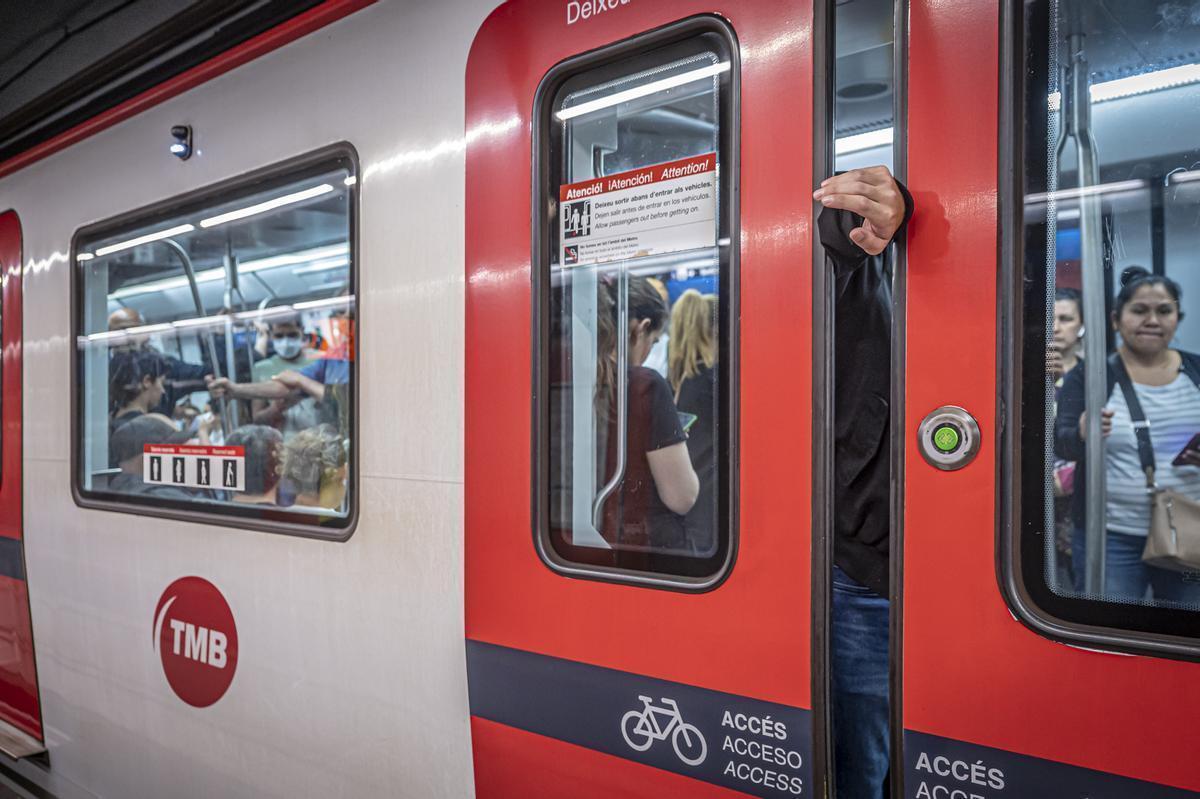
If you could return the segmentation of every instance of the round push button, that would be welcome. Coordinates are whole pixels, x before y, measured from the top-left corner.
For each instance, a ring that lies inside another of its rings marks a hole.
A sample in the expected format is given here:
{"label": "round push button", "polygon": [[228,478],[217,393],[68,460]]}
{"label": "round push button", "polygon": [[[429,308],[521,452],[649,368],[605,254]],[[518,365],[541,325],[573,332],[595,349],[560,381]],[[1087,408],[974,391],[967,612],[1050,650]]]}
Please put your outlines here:
{"label": "round push button", "polygon": [[950,424],[943,424],[935,429],[933,436],[933,442],[935,447],[942,453],[951,453],[955,451],[961,443],[962,437],[957,427]]}
{"label": "round push button", "polygon": [[964,409],[957,406],[947,405],[938,408],[928,414],[919,426],[917,433],[918,448],[925,461],[939,470],[950,471],[961,469],[970,463],[979,452],[981,440],[979,427],[975,419]]}

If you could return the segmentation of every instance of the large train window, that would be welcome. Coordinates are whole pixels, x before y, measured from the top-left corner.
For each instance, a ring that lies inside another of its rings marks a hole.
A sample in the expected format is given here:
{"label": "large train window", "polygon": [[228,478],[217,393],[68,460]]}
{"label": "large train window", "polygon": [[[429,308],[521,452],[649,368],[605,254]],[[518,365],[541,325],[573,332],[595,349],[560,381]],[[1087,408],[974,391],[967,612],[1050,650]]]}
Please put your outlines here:
{"label": "large train window", "polygon": [[1200,626],[1200,258],[1200,62],[1200,28],[1178,4],[1036,0],[1024,4],[1024,340],[1022,395],[1022,509],[1020,547],[1022,583],[1036,603],[1056,618],[1137,643],[1196,636]]}
{"label": "large train window", "polygon": [[536,232],[539,341],[538,380],[540,550],[555,569],[640,582],[712,586],[731,562],[733,430],[734,278],[732,172],[734,49],[725,26],[706,20],[681,41],[640,40],[551,72],[539,95],[540,227]]}
{"label": "large train window", "polygon": [[352,526],[356,419],[354,220],[356,174],[352,154],[341,149],[79,231],[74,241],[74,459],[76,498],[83,505],[187,517],[220,514],[220,523],[343,537]]}

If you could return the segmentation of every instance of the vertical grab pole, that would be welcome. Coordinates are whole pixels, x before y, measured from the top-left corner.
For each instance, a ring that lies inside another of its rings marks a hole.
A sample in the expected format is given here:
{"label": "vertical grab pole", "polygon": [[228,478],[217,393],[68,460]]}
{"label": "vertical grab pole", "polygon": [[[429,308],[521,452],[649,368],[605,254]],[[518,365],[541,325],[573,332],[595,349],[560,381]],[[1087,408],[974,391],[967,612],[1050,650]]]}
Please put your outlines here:
{"label": "vertical grab pole", "polygon": [[[227,245],[227,250],[223,258],[223,264],[225,275],[224,307],[225,315],[224,321],[226,373],[231,380],[236,380],[236,358],[234,340],[234,330],[232,314],[233,308],[233,295],[236,290],[241,295],[237,288],[236,265],[230,250]],[[239,405],[238,401],[234,399],[229,401],[228,405],[230,413],[240,422]]]}
{"label": "vertical grab pole", "polygon": [[1086,426],[1086,557],[1085,590],[1090,596],[1103,593],[1106,567],[1106,528],[1105,443],[1101,429],[1101,411],[1107,399],[1107,355],[1104,328],[1107,312],[1105,289],[1100,195],[1095,188],[1099,184],[1098,163],[1091,127],[1091,110],[1088,79],[1088,66],[1084,44],[1085,38],[1076,20],[1067,38],[1069,59],[1067,79],[1062,98],[1066,105],[1066,130],[1058,151],[1060,159],[1068,137],[1074,139],[1080,212],[1081,260],[1084,318],[1095,333],[1084,337],[1084,354],[1087,365],[1085,390]]}
{"label": "vertical grab pole", "polygon": [[[194,268],[189,255],[184,248],[171,238],[161,240],[179,257],[187,278],[193,301],[198,317],[204,317],[206,313],[199,290]],[[214,377],[221,378],[221,372],[214,340],[210,329],[206,328],[203,336]],[[218,401],[221,413],[222,432],[227,436],[231,433],[231,428],[226,399],[222,396]]]}
{"label": "vertical grab pole", "polygon": [[617,425],[617,443],[615,472],[593,500],[592,523],[595,530],[600,531],[604,503],[620,484],[624,478],[627,462],[628,373],[629,369],[628,354],[629,326],[628,295],[628,273],[626,264],[621,262],[618,275],[616,344],[617,348],[616,379]]}

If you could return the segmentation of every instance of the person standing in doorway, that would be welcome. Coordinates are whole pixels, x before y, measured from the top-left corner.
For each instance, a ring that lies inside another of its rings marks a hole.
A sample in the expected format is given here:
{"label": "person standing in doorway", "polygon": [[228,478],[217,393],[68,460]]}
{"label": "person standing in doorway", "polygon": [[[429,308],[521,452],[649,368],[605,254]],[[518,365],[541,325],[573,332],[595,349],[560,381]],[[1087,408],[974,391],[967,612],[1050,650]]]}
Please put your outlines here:
{"label": "person standing in doorway", "polygon": [[838,799],[884,799],[889,767],[889,655],[890,415],[891,401],[892,269],[888,248],[903,229],[914,210],[912,198],[883,165],[841,173],[825,180],[813,197],[824,205],[817,224],[836,295],[834,421],[834,564],[832,578],[832,623],[831,650],[836,783]]}

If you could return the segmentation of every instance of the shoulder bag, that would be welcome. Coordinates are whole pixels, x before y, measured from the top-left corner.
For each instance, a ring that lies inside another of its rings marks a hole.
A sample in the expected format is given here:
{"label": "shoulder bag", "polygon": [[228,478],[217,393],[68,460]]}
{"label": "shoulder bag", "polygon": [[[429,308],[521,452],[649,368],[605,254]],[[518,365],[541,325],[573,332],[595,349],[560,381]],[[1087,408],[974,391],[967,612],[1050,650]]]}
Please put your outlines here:
{"label": "shoulder bag", "polygon": [[1114,355],[1110,360],[1130,412],[1138,447],[1139,459],[1147,478],[1147,489],[1152,499],[1151,523],[1142,557],[1143,562],[1156,567],[1177,571],[1200,571],[1200,503],[1169,489],[1162,489],[1157,486],[1155,476],[1155,457],[1150,435],[1150,422],[1146,419],[1131,380],[1119,355]]}

